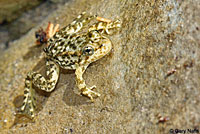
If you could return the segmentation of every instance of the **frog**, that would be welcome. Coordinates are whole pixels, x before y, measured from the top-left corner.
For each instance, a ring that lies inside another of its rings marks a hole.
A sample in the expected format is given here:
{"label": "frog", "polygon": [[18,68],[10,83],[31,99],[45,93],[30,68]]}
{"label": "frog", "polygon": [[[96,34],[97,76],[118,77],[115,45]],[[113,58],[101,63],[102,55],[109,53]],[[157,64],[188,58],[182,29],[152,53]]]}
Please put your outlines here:
{"label": "frog", "polygon": [[[60,69],[75,70],[76,80],[76,84],[82,95],[88,97],[94,103],[94,97],[98,97],[101,95],[93,90],[97,89],[95,85],[90,87],[87,86],[84,79],[83,80],[83,75],[90,63],[92,63],[100,59],[105,56],[110,52],[112,48],[112,44],[110,39],[105,35],[110,35],[115,31],[121,27],[121,21],[118,19],[113,21],[96,16],[98,15],[93,15],[83,12],[69,24],[61,29],[57,30],[52,30],[52,26],[50,31],[54,31],[54,33],[50,33],[51,37],[47,41],[47,46],[43,49],[45,54],[46,64],[46,77],[42,76],[39,72],[30,71],[25,79],[24,97],[22,106],[20,108],[19,112],[26,115],[33,120],[35,118],[36,104],[35,90],[33,88],[33,84],[37,88],[43,91],[48,92],[52,92],[55,88],[59,78]],[[88,24],[89,28],[85,32],[84,30]],[[92,21],[98,21],[93,24],[89,25],[92,22]]]}

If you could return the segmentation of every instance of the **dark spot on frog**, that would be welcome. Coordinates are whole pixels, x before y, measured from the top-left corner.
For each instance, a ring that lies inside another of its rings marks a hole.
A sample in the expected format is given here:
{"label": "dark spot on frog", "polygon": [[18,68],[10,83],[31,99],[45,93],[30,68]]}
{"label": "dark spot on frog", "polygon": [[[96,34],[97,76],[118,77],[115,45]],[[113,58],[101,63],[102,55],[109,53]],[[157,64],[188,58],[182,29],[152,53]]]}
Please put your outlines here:
{"label": "dark spot on frog", "polygon": [[68,58],[66,59],[70,59],[70,56],[69,55],[65,56]]}
{"label": "dark spot on frog", "polygon": [[76,45],[73,44],[70,44],[70,48],[74,48],[72,47]]}
{"label": "dark spot on frog", "polygon": [[56,33],[53,37],[54,39],[58,39],[58,37]]}
{"label": "dark spot on frog", "polygon": [[24,90],[24,94],[30,93],[26,90]]}
{"label": "dark spot on frog", "polygon": [[77,48],[74,44],[72,48],[73,49],[75,50]]}
{"label": "dark spot on frog", "polygon": [[79,45],[82,41],[81,40],[77,40],[76,44],[77,42]]}
{"label": "dark spot on frog", "polygon": [[71,40],[73,37],[74,36],[70,36],[69,39]]}
{"label": "dark spot on frog", "polygon": [[55,46],[54,50],[57,51],[57,48]]}
{"label": "dark spot on frog", "polygon": [[48,40],[51,42],[53,42],[53,39],[51,38]]}
{"label": "dark spot on frog", "polygon": [[59,44],[62,46],[63,46],[65,42],[64,41]]}

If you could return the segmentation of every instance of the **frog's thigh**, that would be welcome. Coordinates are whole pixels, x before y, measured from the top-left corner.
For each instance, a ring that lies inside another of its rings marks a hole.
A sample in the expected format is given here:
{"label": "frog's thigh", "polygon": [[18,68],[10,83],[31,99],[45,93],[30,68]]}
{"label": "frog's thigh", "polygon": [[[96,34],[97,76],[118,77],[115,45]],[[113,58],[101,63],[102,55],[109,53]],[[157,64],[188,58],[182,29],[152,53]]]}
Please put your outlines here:
{"label": "frog's thigh", "polygon": [[50,91],[54,90],[55,87],[59,77],[59,66],[55,63],[52,61],[47,59],[46,63],[46,67],[47,71],[46,70],[47,76],[48,79],[46,79],[40,74],[35,72],[34,71],[32,75],[33,79],[33,84],[38,88],[47,92],[52,92]]}
{"label": "frog's thigh", "polygon": [[101,22],[103,21],[98,22],[95,24],[89,27],[88,32],[95,30],[99,31],[101,34],[109,34],[107,35],[111,34],[113,32],[110,33],[110,30],[112,30],[116,28],[120,28],[121,26],[121,21],[119,20],[115,20],[117,21],[105,22]]}
{"label": "frog's thigh", "polygon": [[76,19],[74,19],[72,23],[67,26],[64,30],[65,32],[66,30],[66,34],[70,34],[79,32],[84,26],[88,24],[91,20],[96,18],[96,15],[89,15],[85,13],[87,12],[83,12],[83,13],[79,15]]}

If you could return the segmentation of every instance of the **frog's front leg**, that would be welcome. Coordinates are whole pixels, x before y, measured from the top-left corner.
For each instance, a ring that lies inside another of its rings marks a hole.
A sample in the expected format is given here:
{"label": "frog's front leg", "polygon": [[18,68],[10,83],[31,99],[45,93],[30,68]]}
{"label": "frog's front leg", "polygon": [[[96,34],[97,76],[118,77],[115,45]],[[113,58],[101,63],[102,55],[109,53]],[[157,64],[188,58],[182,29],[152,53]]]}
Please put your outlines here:
{"label": "frog's front leg", "polygon": [[49,92],[53,91],[55,87],[59,77],[59,66],[57,65],[52,61],[48,59],[47,60],[46,65],[47,71],[47,75],[48,79],[46,79],[40,74],[36,72],[29,72],[25,80],[24,98],[23,104],[21,108],[20,107],[20,112],[23,114],[27,115],[32,119],[34,118],[35,114],[35,106],[36,108],[35,102],[35,98],[34,94],[35,92],[33,88],[32,90],[32,85],[34,85],[38,88],[44,91]]}
{"label": "frog's front leg", "polygon": [[83,74],[85,71],[88,65],[83,65],[85,66],[78,66],[75,72],[76,76],[76,80],[78,88],[80,89],[82,94],[90,98],[93,103],[93,96],[95,96],[99,97],[100,95],[100,94],[93,91],[92,90],[97,87],[95,86],[93,86],[89,88],[87,87],[83,78]]}

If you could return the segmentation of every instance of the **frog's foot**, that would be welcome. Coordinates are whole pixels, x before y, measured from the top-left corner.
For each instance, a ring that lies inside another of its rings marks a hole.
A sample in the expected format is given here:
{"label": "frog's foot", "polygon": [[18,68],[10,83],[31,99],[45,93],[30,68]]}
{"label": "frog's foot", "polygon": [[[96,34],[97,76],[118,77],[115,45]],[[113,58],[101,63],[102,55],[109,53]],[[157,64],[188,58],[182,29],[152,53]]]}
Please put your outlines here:
{"label": "frog's foot", "polygon": [[115,33],[113,32],[117,30],[114,29],[119,29],[121,27],[121,23],[122,23],[119,19],[114,21],[111,20],[106,18],[98,17],[97,15],[96,19],[98,22],[94,25],[90,26],[88,30],[89,32],[95,30],[96,30],[100,33],[103,34],[107,34],[109,35]]}
{"label": "frog's foot", "polygon": [[87,88],[83,90],[82,91],[81,95],[82,94],[85,96],[89,97],[92,102],[94,102],[93,96],[94,97],[99,97],[100,95],[100,94],[94,91],[91,91],[97,87],[95,86],[93,86],[89,88],[85,87]]}
{"label": "frog's foot", "polygon": [[20,115],[24,115],[31,119],[33,119],[35,115],[35,111],[36,105],[35,101],[36,101],[35,95],[35,91],[32,88],[32,83],[30,74],[29,72],[25,81],[24,97],[23,103],[19,110],[18,109],[18,113],[16,114]]}
{"label": "frog's foot", "polygon": [[28,103],[27,102],[25,109],[21,109],[23,108],[23,106],[17,110],[17,111],[16,115],[20,117],[23,116],[24,116],[32,120],[34,120],[35,114],[35,109],[31,106],[34,104]]}

